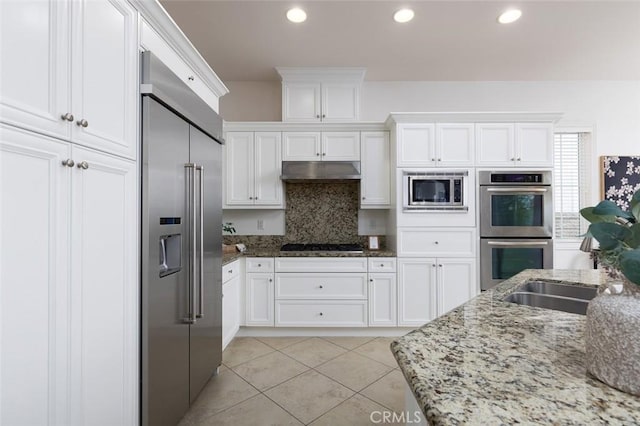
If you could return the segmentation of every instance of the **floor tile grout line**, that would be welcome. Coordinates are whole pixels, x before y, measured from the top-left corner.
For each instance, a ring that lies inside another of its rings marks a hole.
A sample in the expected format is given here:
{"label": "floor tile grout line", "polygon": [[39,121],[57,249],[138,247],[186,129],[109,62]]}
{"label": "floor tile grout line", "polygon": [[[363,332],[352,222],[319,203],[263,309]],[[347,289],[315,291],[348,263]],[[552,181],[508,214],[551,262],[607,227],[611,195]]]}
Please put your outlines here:
{"label": "floor tile grout line", "polygon": [[[299,343],[301,343],[315,336],[282,336],[285,337],[302,337],[303,339],[299,341],[292,343],[289,345],[280,348],[276,348],[261,340],[260,339],[259,337],[255,337],[255,339],[268,346],[274,349],[275,350],[280,351],[280,349],[284,349]],[[274,337],[278,337],[280,336],[276,336]],[[267,336],[270,337],[272,336]]]}
{"label": "floor tile grout line", "polygon": [[[356,346],[356,347],[351,348],[347,348],[336,343],[334,343],[327,339],[327,337],[344,337],[342,336],[322,336],[320,338],[333,344],[341,347],[349,351],[353,351],[358,348],[367,344],[376,339],[377,339],[377,337],[373,337],[369,340],[366,342]],[[352,337],[350,336],[343,336],[346,337]]]}

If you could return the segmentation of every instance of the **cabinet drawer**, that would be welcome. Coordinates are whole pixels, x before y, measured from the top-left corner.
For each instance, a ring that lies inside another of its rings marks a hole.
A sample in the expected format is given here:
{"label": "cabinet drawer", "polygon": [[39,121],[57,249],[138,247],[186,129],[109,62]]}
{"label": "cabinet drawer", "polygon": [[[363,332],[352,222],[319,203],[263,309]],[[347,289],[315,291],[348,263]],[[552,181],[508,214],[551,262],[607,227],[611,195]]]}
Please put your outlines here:
{"label": "cabinet drawer", "polygon": [[368,269],[369,273],[373,273],[394,272],[396,271],[396,258],[373,257],[375,258],[368,258]]}
{"label": "cabinet drawer", "polygon": [[367,327],[367,302],[363,300],[343,301],[302,301],[276,300],[276,313],[275,326],[282,326],[324,327],[331,326],[342,326],[363,327]]}
{"label": "cabinet drawer", "polygon": [[367,272],[367,257],[340,258],[336,257],[299,257],[295,258],[289,257],[278,257],[276,260],[275,272],[332,272],[336,273],[345,272]]}
{"label": "cabinet drawer", "polygon": [[223,266],[222,269],[222,282],[224,283],[238,276],[240,271],[240,260],[236,260],[232,262]]}
{"label": "cabinet drawer", "polygon": [[431,228],[398,228],[398,255],[404,257],[419,256],[440,257],[455,256],[459,257],[464,256],[474,256],[476,244],[475,229]]}
{"label": "cabinet drawer", "polygon": [[276,282],[275,297],[281,299],[367,299],[367,282],[365,273],[343,274],[312,274],[290,273],[276,274]]}
{"label": "cabinet drawer", "polygon": [[256,258],[246,258],[246,272],[250,273],[263,272],[274,272],[274,259],[266,257],[260,257]]}

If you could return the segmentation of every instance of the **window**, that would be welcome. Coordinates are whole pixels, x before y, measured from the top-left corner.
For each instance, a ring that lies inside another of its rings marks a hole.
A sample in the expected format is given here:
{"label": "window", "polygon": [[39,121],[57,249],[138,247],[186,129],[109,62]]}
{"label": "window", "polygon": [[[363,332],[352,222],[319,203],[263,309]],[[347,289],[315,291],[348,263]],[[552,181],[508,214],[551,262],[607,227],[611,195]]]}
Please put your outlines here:
{"label": "window", "polygon": [[585,233],[588,225],[580,216],[579,210],[586,205],[589,200],[589,172],[591,152],[590,143],[590,133],[582,132],[563,132],[555,134],[554,145],[554,194],[555,216],[555,238],[562,239],[578,238],[581,234]]}

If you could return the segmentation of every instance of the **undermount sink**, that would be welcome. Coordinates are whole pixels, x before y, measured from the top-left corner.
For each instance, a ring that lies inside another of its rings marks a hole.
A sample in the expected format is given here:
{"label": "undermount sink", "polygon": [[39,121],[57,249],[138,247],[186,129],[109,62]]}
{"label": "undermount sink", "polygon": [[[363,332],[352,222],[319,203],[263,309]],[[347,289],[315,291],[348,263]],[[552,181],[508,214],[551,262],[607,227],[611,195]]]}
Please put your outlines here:
{"label": "undermount sink", "polygon": [[585,315],[589,301],[595,297],[597,293],[597,289],[588,287],[574,286],[542,281],[530,281],[517,288],[515,292],[502,299],[507,302],[561,311],[578,314]]}

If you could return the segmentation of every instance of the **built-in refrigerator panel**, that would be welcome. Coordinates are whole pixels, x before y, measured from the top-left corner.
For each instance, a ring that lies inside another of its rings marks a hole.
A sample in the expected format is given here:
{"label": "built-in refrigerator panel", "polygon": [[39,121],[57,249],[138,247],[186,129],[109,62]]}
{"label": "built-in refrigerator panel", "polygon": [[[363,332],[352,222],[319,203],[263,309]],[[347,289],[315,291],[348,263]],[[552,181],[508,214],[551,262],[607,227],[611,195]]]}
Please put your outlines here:
{"label": "built-in refrigerator panel", "polygon": [[[142,238],[143,278],[142,294],[143,360],[142,367],[143,417],[148,425],[176,424],[189,406],[189,328],[183,320],[188,317],[189,299],[187,259],[188,235],[186,231],[185,202],[185,173],[184,164],[189,162],[189,124],[150,97],[144,97],[142,101],[143,123],[143,207],[142,230],[148,234]],[[163,250],[170,239],[179,239],[180,257],[178,265],[172,264],[174,272],[164,275],[170,269],[163,267]]]}
{"label": "built-in refrigerator panel", "polygon": [[221,141],[222,125],[220,117],[168,68],[148,51],[141,55],[142,131],[142,173],[141,290],[142,294],[141,319],[141,425],[176,425],[221,363],[221,296],[221,226],[222,220],[221,197]]}
{"label": "built-in refrigerator panel", "polygon": [[[221,363],[222,331],[222,278],[221,274],[222,238],[221,226],[222,222],[221,173],[221,145],[195,127],[190,126],[190,161],[197,165],[196,171],[197,183],[202,182],[202,211],[196,211],[197,223],[196,244],[197,258],[203,249],[202,264],[198,261],[196,265],[197,297],[197,307],[198,317],[196,323],[190,326],[191,339],[190,366],[190,401],[194,401],[198,394]],[[197,194],[196,210],[200,210],[200,186],[196,184]],[[200,265],[203,265],[202,288],[200,288]],[[202,224],[202,232],[199,231]]]}

